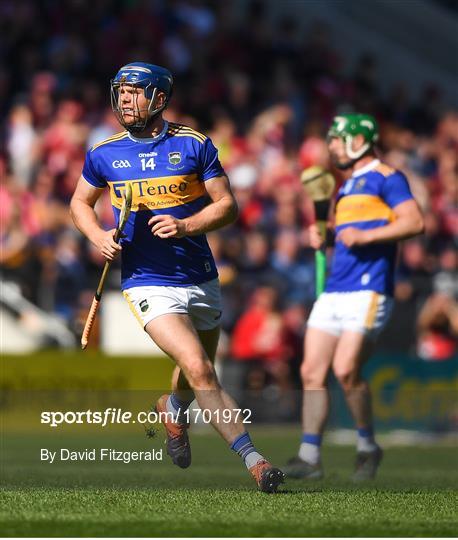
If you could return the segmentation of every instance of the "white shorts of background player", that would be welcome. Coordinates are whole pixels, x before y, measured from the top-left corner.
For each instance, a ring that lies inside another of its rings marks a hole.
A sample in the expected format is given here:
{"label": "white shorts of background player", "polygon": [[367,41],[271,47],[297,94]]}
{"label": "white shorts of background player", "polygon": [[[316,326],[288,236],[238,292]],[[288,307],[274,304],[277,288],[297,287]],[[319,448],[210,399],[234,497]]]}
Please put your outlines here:
{"label": "white shorts of background player", "polygon": [[307,325],[324,331],[339,337],[343,331],[347,330],[361,333],[371,339],[375,339],[380,333],[390,318],[394,302],[391,297],[370,291],[322,293],[315,303],[309,317]]}

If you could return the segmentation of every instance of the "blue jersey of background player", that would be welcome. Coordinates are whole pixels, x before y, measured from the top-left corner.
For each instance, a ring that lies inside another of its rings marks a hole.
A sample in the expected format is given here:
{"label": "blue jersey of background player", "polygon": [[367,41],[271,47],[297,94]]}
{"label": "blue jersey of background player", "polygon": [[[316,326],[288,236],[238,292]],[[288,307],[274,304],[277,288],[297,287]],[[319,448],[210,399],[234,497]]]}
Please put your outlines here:
{"label": "blue jersey of background player", "polygon": [[331,269],[326,285],[326,292],[346,292],[366,290],[373,291],[383,295],[393,295],[394,275],[397,246],[395,242],[373,243],[350,247],[338,236],[341,232],[350,227],[369,232],[374,229],[387,225],[396,219],[393,209],[398,205],[413,198],[407,181],[403,173],[383,164],[377,158],[356,171],[339,190],[336,197],[335,230],[337,237]]}
{"label": "blue jersey of background player", "polygon": [[[420,233],[423,228],[423,219],[403,174],[381,163],[375,155],[374,146],[378,136],[377,123],[373,117],[361,113],[336,116],[328,132],[328,147],[333,165],[351,173],[337,194],[335,221],[336,244],[330,273],[325,290],[316,301],[309,317],[304,343],[304,359],[300,370],[304,390],[302,424],[303,433],[298,455],[290,460],[284,472],[292,478],[319,478],[323,475],[320,446],[329,407],[329,395],[327,387],[328,374],[331,368],[342,388],[357,428],[357,456],[354,480],[373,478],[382,458],[382,452],[375,440],[373,430],[370,391],[361,374],[362,367],[370,355],[375,339],[389,318],[393,302],[392,295],[397,241]],[[317,250],[322,242],[317,225],[310,226],[311,245]]]}
{"label": "blue jersey of background player", "polygon": [[[204,235],[209,231],[225,226],[237,218],[237,206],[226,176],[219,162],[216,149],[207,137],[186,126],[166,122],[161,116],[172,94],[173,81],[171,73],[166,69],[149,63],[135,62],[122,67],[111,82],[112,108],[126,130],[92,147],[87,154],[84,168],[71,202],[71,213],[76,225],[109,261],[122,251],[122,283],[123,293],[137,319],[148,334],[176,363],[171,394],[163,395],[156,404],[167,432],[167,451],[175,464],[184,469],[192,463],[186,412],[195,397],[201,409],[208,411],[213,426],[240,456],[262,491],[273,492],[283,480],[283,473],[275,468],[255,450],[236,405],[220,386],[213,365],[218,341],[221,310],[220,292],[215,264]],[[114,241],[114,230],[104,231],[98,223],[94,206],[103,189],[109,188],[115,214],[119,215],[125,183],[130,183],[133,191],[132,209],[121,246]]]}

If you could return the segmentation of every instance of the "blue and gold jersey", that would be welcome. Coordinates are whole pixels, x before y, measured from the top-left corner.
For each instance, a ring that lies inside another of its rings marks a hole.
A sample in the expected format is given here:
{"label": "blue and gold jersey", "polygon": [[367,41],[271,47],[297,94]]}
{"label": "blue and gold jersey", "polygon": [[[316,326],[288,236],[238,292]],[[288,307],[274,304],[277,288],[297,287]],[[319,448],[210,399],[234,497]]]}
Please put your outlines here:
{"label": "blue and gold jersey", "polygon": [[157,137],[146,139],[136,138],[126,131],[115,135],[93,146],[87,153],[82,175],[87,182],[97,188],[109,188],[114,213],[117,221],[122,204],[122,194],[126,183],[131,183],[133,192],[132,210],[124,231],[125,236],[122,240],[122,290],[135,286],[152,285],[187,286],[205,282],[217,278],[217,270],[205,235],[180,238],[162,239],[153,235],[147,221],[155,214],[170,214],[179,219],[188,217],[201,210],[209,201],[204,184],[206,180],[226,175],[218,159],[217,151],[210,139],[198,132],[184,125],[165,122],[163,130]]}
{"label": "blue and gold jersey", "polygon": [[[400,203],[413,198],[406,178],[402,173],[375,160],[366,166],[356,171],[353,176],[346,181],[337,193],[335,217],[336,227],[336,235],[343,229],[350,226],[361,229],[369,229],[387,225],[395,218],[392,209]],[[326,286],[326,292],[346,292],[368,290],[390,295],[393,293],[396,250],[396,242],[379,243],[348,248],[341,241],[336,241],[333,260]]]}

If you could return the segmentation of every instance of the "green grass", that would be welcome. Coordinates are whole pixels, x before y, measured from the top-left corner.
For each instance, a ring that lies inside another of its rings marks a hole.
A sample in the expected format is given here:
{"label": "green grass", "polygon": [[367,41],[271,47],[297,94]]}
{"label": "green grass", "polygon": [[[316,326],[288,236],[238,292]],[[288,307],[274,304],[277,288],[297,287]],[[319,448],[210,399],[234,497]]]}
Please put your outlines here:
{"label": "green grass", "polygon": [[[355,449],[348,447],[324,446],[325,481],[310,483],[288,481],[282,493],[272,496],[259,493],[238,460],[217,437],[207,432],[194,434],[192,440],[194,454],[192,467],[184,472],[165,461],[153,463],[78,463],[40,464],[37,455],[39,447],[65,447],[82,449],[102,446],[123,449],[147,449],[152,443],[131,434],[97,434],[54,436],[52,444],[42,436],[11,435],[3,441],[0,531],[6,536],[455,536],[458,526],[456,514],[458,468],[456,448],[435,446],[388,448],[378,479],[372,483],[356,486],[349,481]],[[277,465],[283,463],[296,449],[297,434],[290,429],[253,429],[256,443]],[[154,448],[161,448],[163,439],[162,434],[153,441]]]}

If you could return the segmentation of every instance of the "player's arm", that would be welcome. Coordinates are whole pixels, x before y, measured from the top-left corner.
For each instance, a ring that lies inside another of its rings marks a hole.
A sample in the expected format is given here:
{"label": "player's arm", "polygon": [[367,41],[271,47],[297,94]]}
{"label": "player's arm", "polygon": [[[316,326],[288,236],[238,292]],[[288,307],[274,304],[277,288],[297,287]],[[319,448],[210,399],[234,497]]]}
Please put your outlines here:
{"label": "player's arm", "polygon": [[103,192],[103,188],[97,188],[88,183],[82,176],[78,182],[77,186],[70,202],[70,213],[75,225],[94,245],[107,260],[112,261],[122,249],[120,245],[114,242],[113,238],[115,230],[105,231],[99,224],[94,207],[97,201]]}
{"label": "player's arm", "polygon": [[207,193],[211,200],[211,203],[194,215],[184,219],[186,235],[196,235],[205,233],[223,227],[232,223],[237,219],[238,213],[238,207],[234,196],[230,188],[229,179],[225,176],[209,179],[204,183]]}
{"label": "player's arm", "polygon": [[178,219],[169,215],[157,215],[152,217],[148,223],[152,228],[152,233],[161,238],[192,236],[203,234],[225,226],[235,221],[238,215],[238,207],[226,176],[222,176],[207,180],[204,184],[208,195],[211,201],[207,206],[192,216],[182,219]]}
{"label": "player's arm", "polygon": [[407,179],[403,174],[398,171],[385,179],[380,194],[385,203],[391,208],[394,218],[391,222],[383,226],[367,230],[362,230],[351,227],[347,227],[340,232],[337,238],[348,247],[377,243],[394,242],[414,236],[423,232],[424,228],[424,222],[422,214],[415,200],[412,195]]}
{"label": "player's arm", "polygon": [[396,219],[385,226],[380,227],[365,231],[366,243],[393,242],[409,238],[422,233],[424,230],[424,224],[423,217],[418,205],[414,199],[410,199],[401,203],[392,209]]}
{"label": "player's arm", "polygon": [[394,221],[386,225],[372,229],[367,230],[363,230],[352,227],[348,227],[344,229],[337,235],[337,239],[344,243],[348,247],[366,245],[376,243],[394,242],[415,236],[422,233],[424,229],[424,223],[422,214],[415,200],[409,199],[392,208],[395,217]]}

